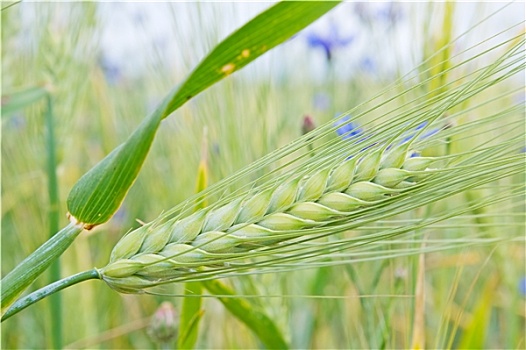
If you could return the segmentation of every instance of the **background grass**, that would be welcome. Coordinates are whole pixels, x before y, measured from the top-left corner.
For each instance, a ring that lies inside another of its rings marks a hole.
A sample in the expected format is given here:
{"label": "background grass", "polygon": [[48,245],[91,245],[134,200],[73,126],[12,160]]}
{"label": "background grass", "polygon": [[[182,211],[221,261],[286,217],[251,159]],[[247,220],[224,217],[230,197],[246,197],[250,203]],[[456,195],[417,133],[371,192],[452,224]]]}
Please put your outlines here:
{"label": "background grass", "polygon": [[[476,238],[524,236],[524,198],[516,198],[511,215],[504,218],[497,204],[478,214],[490,221],[487,226],[468,215],[400,237],[400,242],[369,247],[374,260],[342,265],[272,274],[254,274],[230,279],[226,282],[274,320],[294,348],[404,348],[411,347],[418,257],[407,252],[419,252],[422,235],[433,239],[468,239],[474,246],[449,246],[447,250],[426,254],[426,278],[425,331],[427,347],[460,347],[476,329],[486,348],[524,348],[525,300],[517,285],[525,274],[525,240],[494,244],[476,244]],[[330,120],[335,113],[345,111],[368,99],[438,49],[444,8],[437,4],[402,7],[404,16],[398,23],[379,22],[355,6],[346,5],[336,9],[357,23],[363,21],[357,47],[364,36],[382,53],[392,52],[392,57],[377,55],[377,69],[371,72],[360,66],[360,60],[341,47],[328,63],[319,49],[306,46],[304,33],[188,103],[172,117],[165,120],[142,171],[117,215],[108,223],[89,232],[84,232],[61,258],[63,276],[106,264],[114,244],[128,229],[139,225],[135,220],[149,221],[194,193],[203,128],[209,128],[209,183],[214,183],[301,135],[303,117],[310,114],[318,125]],[[2,12],[2,91],[8,91],[44,83],[51,86],[56,126],[60,213],[66,213],[65,202],[68,192],[80,176],[126,138],[173,84],[182,80],[198,62],[222,37],[262,9],[232,4],[171,4],[172,32],[164,47],[177,46],[176,53],[148,41],[146,18],[136,23],[145,33],[136,42],[145,55],[137,72],[108,60],[101,46],[105,39],[100,4],[31,4],[20,4]],[[2,117],[2,269],[3,276],[47,239],[48,209],[45,151],[44,100],[14,115]],[[145,332],[149,317],[165,299],[179,307],[182,299],[144,295],[120,295],[96,280],[63,291],[64,344],[93,348],[147,348],[155,346]],[[204,313],[197,348],[260,348],[256,338],[214,298],[204,298]],[[2,324],[2,348],[50,348],[49,300],[44,300]],[[444,210],[470,200],[466,195],[461,195],[399,217],[405,221],[422,217],[426,210]],[[455,46],[459,51],[497,31],[490,21]],[[496,112],[523,100],[523,90],[492,105]],[[407,32],[414,36],[403,53],[389,34]],[[464,26],[468,28],[494,10],[481,4]],[[524,88],[524,77],[507,82],[503,89]],[[166,287],[166,292],[182,294],[181,285]],[[50,281],[43,275],[32,288],[42,287]],[[500,191],[496,186],[470,194],[484,197],[484,191]],[[470,103],[476,105],[491,96],[488,92]],[[478,117],[477,111],[463,116],[467,121]],[[488,319],[487,325],[475,324],[484,314]],[[386,258],[401,248],[402,257]],[[348,235],[358,235],[369,228],[364,228]],[[524,175],[512,183],[524,183]],[[337,254],[326,258],[338,262]],[[456,35],[466,28],[455,28]],[[365,57],[367,50],[356,51]],[[369,118],[387,111],[379,110]],[[116,8],[105,9],[115,14]],[[64,214],[61,225],[67,222]]]}

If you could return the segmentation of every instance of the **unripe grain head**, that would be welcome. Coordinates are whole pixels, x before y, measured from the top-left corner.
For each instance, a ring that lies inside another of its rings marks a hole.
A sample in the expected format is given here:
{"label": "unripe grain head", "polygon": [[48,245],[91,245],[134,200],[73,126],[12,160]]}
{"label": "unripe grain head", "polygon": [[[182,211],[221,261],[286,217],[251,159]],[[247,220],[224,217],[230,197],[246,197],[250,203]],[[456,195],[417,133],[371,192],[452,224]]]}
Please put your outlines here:
{"label": "unripe grain head", "polygon": [[249,257],[253,249],[266,248],[289,239],[300,237],[304,234],[302,230],[328,225],[343,218],[358,209],[370,207],[413,186],[428,173],[424,170],[436,159],[418,157],[408,158],[407,145],[400,145],[385,153],[380,150],[374,150],[360,157],[354,157],[345,160],[335,166],[314,171],[311,175],[292,179],[277,187],[249,193],[227,203],[213,208],[204,208],[185,218],[177,217],[161,223],[155,222],[141,227],[122,238],[112,253],[111,263],[100,271],[103,277],[114,289],[126,292],[136,292],[148,286],[152,286],[190,274],[198,267],[210,267],[223,264],[225,258]]}

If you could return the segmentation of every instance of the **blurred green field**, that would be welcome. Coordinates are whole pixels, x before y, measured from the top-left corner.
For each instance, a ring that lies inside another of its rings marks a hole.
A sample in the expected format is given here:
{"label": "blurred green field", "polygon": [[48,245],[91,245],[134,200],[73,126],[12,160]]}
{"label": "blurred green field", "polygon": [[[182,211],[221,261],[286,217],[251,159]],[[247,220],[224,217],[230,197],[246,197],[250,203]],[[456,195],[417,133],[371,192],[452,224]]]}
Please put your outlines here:
{"label": "blurred green field", "polygon": [[[526,306],[525,302],[524,173],[392,218],[405,223],[453,208],[515,186],[523,189],[520,196],[509,195],[502,202],[452,218],[368,248],[369,256],[327,254],[324,264],[309,260],[280,273],[252,273],[222,280],[256,308],[264,311],[279,327],[292,348],[414,348],[422,325],[423,348],[454,348],[471,347],[520,349],[525,347]],[[60,259],[62,277],[106,264],[115,243],[140,221],[147,222],[194,194],[203,135],[207,129],[209,184],[213,184],[301,136],[304,117],[310,115],[318,126],[331,121],[335,115],[355,108],[356,115],[375,102],[360,106],[435,53],[446,35],[443,3],[401,5],[402,16],[387,24],[365,16],[367,5],[343,4],[327,15],[362,22],[359,33],[370,36],[371,53],[377,48],[388,64],[376,63],[376,70],[367,70],[356,57],[351,59],[343,45],[328,62],[320,49],[306,44],[309,29],[196,97],[164,121],[143,168],[118,213],[109,222],[79,236]],[[180,50],[173,58],[146,39],[137,39],[144,61],[140,69],[132,74],[117,63],[110,67],[104,60],[102,3],[23,3],[2,11],[2,95],[34,86],[45,86],[51,90],[57,144],[60,228],[67,224],[66,196],[78,178],[124,140],[174,85],[180,83],[221,38],[265,8],[235,3],[168,3],[173,28],[169,36]],[[48,238],[49,208],[46,160],[45,100],[41,100],[12,115],[2,115],[2,213],[1,268],[3,277]],[[180,311],[182,297],[119,294],[100,281],[88,281],[63,291],[63,343],[66,348],[114,349],[141,349],[158,347],[146,332],[151,316],[163,301],[170,301]],[[471,137],[452,139],[424,150],[424,155],[444,155],[484,141],[493,145],[524,132],[524,110],[503,111],[524,104],[524,72],[480,94],[453,110],[450,120],[456,126],[502,112],[502,130],[498,118],[471,131]],[[206,297],[196,348],[262,349],[261,342],[214,297]],[[51,348],[50,300],[43,300],[2,323],[0,347],[8,349]],[[462,53],[469,46],[484,40],[479,50],[524,33],[524,21],[519,26],[499,13],[452,46],[450,66],[479,51]],[[366,126],[389,122],[389,113],[430,87],[422,86],[359,119]],[[466,24],[451,20],[453,37],[485,18],[494,8],[480,3]],[[425,249],[421,242],[426,241],[430,251],[425,254],[425,304],[418,307],[417,289],[419,253]],[[397,46],[396,31],[411,31],[416,37],[407,39],[411,52]],[[381,229],[387,221],[346,232],[346,238]],[[499,37],[484,41],[496,31],[492,21],[504,22],[502,29],[513,27]],[[469,74],[487,63],[475,59],[459,71]],[[411,86],[400,84],[379,98],[385,101]],[[47,272],[29,288],[33,291],[51,282]],[[164,293],[183,294],[183,284],[162,287]],[[453,86],[460,84],[460,72],[448,76]],[[415,310],[423,312],[424,324],[415,319]],[[482,104],[500,94],[504,96],[486,107]],[[261,169],[258,178],[270,171],[271,166]],[[109,18],[120,9],[108,7]],[[232,191],[244,184],[234,183]],[[508,42],[499,53],[512,46]]]}

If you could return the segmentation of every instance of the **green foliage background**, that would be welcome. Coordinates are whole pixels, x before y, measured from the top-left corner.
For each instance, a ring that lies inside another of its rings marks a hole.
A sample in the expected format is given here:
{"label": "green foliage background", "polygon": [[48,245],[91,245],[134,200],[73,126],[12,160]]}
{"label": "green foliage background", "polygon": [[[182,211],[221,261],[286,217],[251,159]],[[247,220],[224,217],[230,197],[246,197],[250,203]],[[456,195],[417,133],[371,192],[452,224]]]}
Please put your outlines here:
{"label": "green foliage background", "polygon": [[[338,72],[328,65],[326,80],[310,82],[301,71],[308,65],[308,55],[296,57],[295,65],[285,66],[280,74],[261,77],[252,70],[239,72],[211,88],[164,121],[139,177],[116,216],[106,224],[80,236],[61,258],[62,276],[106,264],[113,246],[128,229],[139,225],[136,220],[148,221],[194,194],[203,128],[208,128],[209,182],[214,183],[300,136],[303,115],[311,114],[319,124],[329,121],[336,112],[345,111],[372,97],[397,76],[374,78],[360,72],[349,81],[337,79]],[[129,136],[155,103],[188,74],[205,52],[210,51],[219,40],[213,31],[202,30],[201,4],[189,9],[197,39],[176,33],[178,42],[190,47],[175,71],[166,69],[153,49],[145,73],[116,84],[109,83],[100,66],[100,27],[94,3],[64,4],[32,4],[38,14],[31,27],[34,38],[30,45],[20,48],[17,38],[22,30],[16,6],[2,12],[2,91],[38,85],[50,88],[55,118],[58,157],[59,213],[66,213],[66,196],[78,178]],[[239,295],[245,295],[253,307],[264,311],[282,330],[293,348],[406,348],[411,347],[418,257],[407,252],[419,252],[422,233],[417,233],[413,242],[408,239],[400,245],[405,253],[400,257],[325,267],[276,274],[250,275],[226,280]],[[425,233],[436,238],[470,238],[474,246],[429,253],[426,261],[426,347],[470,346],[472,334],[480,334],[485,348],[519,348],[524,347],[525,303],[516,286],[525,274],[524,240],[491,244],[477,244],[476,237],[497,237],[505,230],[510,237],[520,237],[524,232],[524,206],[514,206],[517,220],[503,220],[499,228],[498,211],[485,213],[491,223],[488,229],[465,217],[442,227],[429,228]],[[45,157],[44,100],[27,107],[20,113],[2,119],[2,276],[47,239],[48,203]],[[163,300],[170,300],[179,308],[182,299],[158,296],[118,294],[99,281],[90,281],[63,291],[64,345],[74,348],[148,348],[154,346],[144,330],[151,316]],[[257,348],[261,345],[251,332],[212,298],[206,298],[197,348]],[[2,348],[51,347],[49,301],[44,300],[2,324]],[[320,91],[329,93],[332,102],[326,111],[317,110],[312,101]],[[438,45],[443,25],[429,28],[429,46]],[[270,59],[277,60],[287,54],[287,43],[271,54]],[[497,110],[513,105],[515,96],[509,95],[501,100]],[[394,254],[394,246],[382,246],[377,249],[377,256]],[[417,219],[425,214],[424,208],[399,218],[403,220]],[[443,8],[437,4],[429,6],[427,15],[442,14]],[[64,22],[56,25],[55,16],[58,8],[66,13]],[[42,276],[31,288],[36,289],[49,283],[48,276]],[[167,293],[182,294],[182,285],[164,288]],[[508,83],[524,89],[524,80]],[[222,26],[222,18],[216,18],[212,26]],[[465,201],[470,199],[460,195],[452,201]],[[174,25],[177,29],[178,13],[174,10]],[[477,324],[477,319],[487,319],[487,324]],[[525,182],[523,175],[513,183]],[[61,227],[68,222],[63,214]],[[261,177],[270,169],[261,169]],[[442,148],[427,151],[443,152]],[[232,184],[233,190],[242,184]]]}

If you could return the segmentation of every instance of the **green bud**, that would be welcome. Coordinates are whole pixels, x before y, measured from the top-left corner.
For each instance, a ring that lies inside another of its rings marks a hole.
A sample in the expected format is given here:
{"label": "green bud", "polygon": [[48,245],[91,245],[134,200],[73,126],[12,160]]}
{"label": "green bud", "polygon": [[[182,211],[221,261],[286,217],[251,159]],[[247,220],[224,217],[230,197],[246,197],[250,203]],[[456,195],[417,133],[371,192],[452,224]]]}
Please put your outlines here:
{"label": "green bud", "polygon": [[228,230],[228,234],[244,239],[248,238],[252,239],[264,237],[268,237],[275,233],[274,231],[268,229],[256,224],[248,224],[250,225],[243,224],[235,226]]}
{"label": "green bud", "polygon": [[145,238],[148,233],[151,224],[147,224],[136,229],[130,232],[118,241],[111,253],[110,262],[128,258],[136,254],[140,249]]}
{"label": "green bud", "polygon": [[142,253],[154,253],[162,250],[169,241],[171,237],[171,233],[173,224],[173,219],[157,227],[153,227],[146,236],[139,252]]}
{"label": "green bud", "polygon": [[229,203],[218,208],[207,214],[204,226],[202,232],[216,231],[221,231],[226,229],[230,227],[234,222],[239,212],[241,200],[237,199]]}
{"label": "green bud", "polygon": [[324,221],[336,216],[340,216],[344,214],[340,212],[327,207],[321,204],[312,202],[302,202],[293,206],[288,212],[290,214],[303,219],[307,219],[315,221]]}
{"label": "green bud", "polygon": [[104,275],[103,276],[104,280],[110,287],[118,292],[123,293],[142,293],[144,289],[155,285],[155,282],[150,281],[146,278],[135,275],[121,278],[116,278]]}
{"label": "green bud", "polygon": [[169,241],[173,243],[182,243],[192,241],[201,231],[206,214],[206,210],[200,210],[195,213],[175,223],[172,227],[172,232],[171,237]]}
{"label": "green bud", "polygon": [[401,182],[395,186],[393,187],[396,189],[403,189],[411,187],[417,184],[415,182],[407,181],[403,181]]}
{"label": "green bud", "polygon": [[379,169],[382,154],[381,149],[377,151],[373,152],[362,157],[358,163],[356,170],[355,178],[354,176],[355,181],[369,181],[375,176]]}
{"label": "green bud", "polygon": [[395,186],[401,182],[406,179],[411,175],[408,171],[400,169],[394,168],[388,168],[384,169],[381,169],[376,176],[373,181],[373,182],[383,186],[391,188]]}
{"label": "green bud", "polygon": [[265,227],[269,229],[279,231],[294,230],[298,230],[304,228],[308,226],[312,226],[315,222],[308,220],[304,220],[288,214],[282,213],[275,213],[265,217],[265,218],[258,223],[258,225]]}
{"label": "green bud", "polygon": [[422,171],[424,170],[436,160],[435,158],[427,157],[414,157],[406,159],[403,165],[403,169],[410,171]]}
{"label": "green bud", "polygon": [[[137,273],[137,276],[143,276],[153,281],[165,281],[186,275],[189,273],[191,267],[178,264],[174,263],[173,265],[168,268],[158,269],[155,265],[146,267]],[[193,264],[190,266],[194,266],[197,264]]]}
{"label": "green bud", "polygon": [[304,181],[302,181],[298,197],[298,201],[304,201],[317,200],[324,192],[326,187],[327,181],[329,174],[329,170],[327,169],[318,172],[308,178]]}
{"label": "green bud", "polygon": [[348,212],[360,207],[370,204],[369,202],[350,196],[344,193],[338,192],[331,192],[323,195],[318,202],[319,203],[336,210],[344,212]]}
{"label": "green bud", "polygon": [[111,277],[120,278],[130,276],[134,274],[138,271],[145,266],[141,262],[128,259],[122,259],[114,262],[101,269],[101,273],[106,276]]}
{"label": "green bud", "polygon": [[267,211],[270,200],[271,199],[272,191],[268,190],[256,194],[242,203],[240,212],[236,220],[236,223],[244,223],[257,221],[263,217]]}
{"label": "green bud", "polygon": [[328,182],[327,189],[329,191],[335,191],[339,192],[345,190],[352,182],[356,165],[356,158],[352,158],[345,161],[341,164],[334,168],[330,175]]}
{"label": "green bud", "polygon": [[388,194],[394,192],[394,191],[377,184],[370,182],[358,182],[351,185],[345,192],[351,196],[360,199],[367,201],[373,201],[383,199]]}
{"label": "green bud", "polygon": [[381,162],[380,169],[391,168],[400,168],[403,164],[407,157],[408,150],[411,143],[405,143],[395,147],[387,153],[384,157]]}
{"label": "green bud", "polygon": [[208,252],[221,252],[230,251],[237,246],[241,242],[239,238],[224,232],[216,231],[210,231],[199,234],[192,244],[194,247],[198,247]]}
{"label": "green bud", "polygon": [[180,264],[201,262],[208,257],[205,251],[187,244],[172,243],[169,244],[160,252],[158,254],[164,257],[168,257],[173,261]]}
{"label": "green bud", "polygon": [[233,227],[229,232],[230,234],[239,238],[243,243],[239,244],[238,247],[245,250],[245,251],[257,248],[264,247],[277,243],[289,238],[291,238],[287,236],[283,238],[284,235],[277,231],[266,228],[256,224],[244,225],[241,224],[236,227]]}
{"label": "green bud", "polygon": [[174,269],[175,262],[167,259],[163,256],[155,254],[143,254],[133,258],[133,260],[140,262],[145,266],[139,271],[135,274],[150,277],[154,277],[156,278],[161,277],[165,277],[166,273]]}
{"label": "green bud", "polygon": [[414,182],[418,182],[423,180],[432,175],[434,173],[428,169],[427,171],[414,172],[410,178],[408,178],[408,181]]}
{"label": "green bud", "polygon": [[271,201],[267,213],[273,213],[281,211],[289,207],[293,204],[296,198],[296,193],[298,185],[298,180],[293,180],[281,185],[273,192]]}

